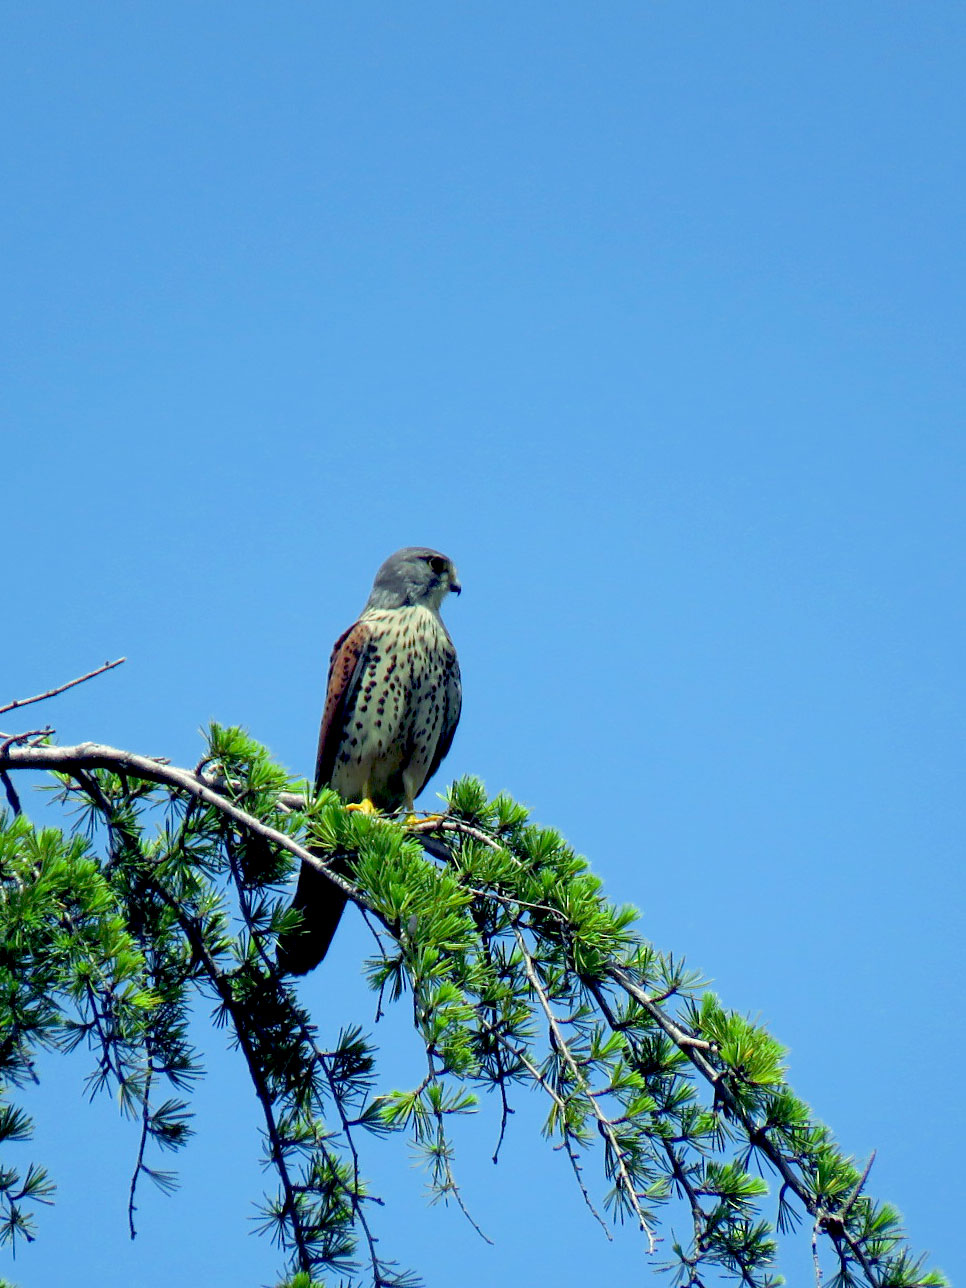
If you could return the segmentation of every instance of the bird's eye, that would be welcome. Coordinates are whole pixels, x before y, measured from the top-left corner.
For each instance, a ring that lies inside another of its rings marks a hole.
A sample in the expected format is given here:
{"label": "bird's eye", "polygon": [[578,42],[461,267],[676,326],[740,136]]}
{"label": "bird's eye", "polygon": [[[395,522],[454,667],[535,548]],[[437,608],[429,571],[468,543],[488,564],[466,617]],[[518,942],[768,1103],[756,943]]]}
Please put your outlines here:
{"label": "bird's eye", "polygon": [[428,560],[430,566],[433,572],[437,575],[441,575],[446,570],[446,562],[443,558],[437,557],[430,557]]}

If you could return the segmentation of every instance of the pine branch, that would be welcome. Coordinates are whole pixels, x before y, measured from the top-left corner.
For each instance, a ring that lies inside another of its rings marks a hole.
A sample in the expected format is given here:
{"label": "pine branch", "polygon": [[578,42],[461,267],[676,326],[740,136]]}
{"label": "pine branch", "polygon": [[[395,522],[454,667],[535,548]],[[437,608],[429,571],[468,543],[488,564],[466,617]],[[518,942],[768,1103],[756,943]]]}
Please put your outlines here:
{"label": "pine branch", "polygon": [[[181,981],[205,978],[230,1019],[264,1115],[270,1156],[283,1190],[270,1224],[289,1228],[294,1268],[349,1270],[354,1226],[367,1241],[373,1286],[408,1283],[379,1257],[365,1212],[355,1128],[386,1130],[408,1125],[430,1155],[438,1194],[458,1196],[444,1120],[476,1103],[448,1087],[473,1081],[501,1090],[501,1141],[511,1112],[508,1088],[528,1079],[549,1101],[548,1131],[560,1134],[586,1205],[598,1217],[581,1164],[599,1136],[617,1213],[632,1213],[653,1252],[658,1241],[649,1207],[677,1194],[689,1208],[694,1234],[690,1253],[673,1245],[679,1274],[697,1288],[705,1263],[724,1269],[752,1288],[771,1288],[775,1244],[758,1208],[766,1184],[745,1170],[754,1155],[780,1178],[779,1223],[787,1222],[787,1194],[811,1214],[816,1274],[820,1276],[818,1237],[826,1236],[839,1262],[838,1280],[878,1288],[913,1288],[946,1282],[903,1251],[897,1215],[864,1196],[871,1162],[859,1173],[785,1084],[781,1049],[764,1030],[725,1009],[676,963],[634,936],[629,914],[604,902],[595,879],[556,833],[528,826],[525,810],[505,796],[490,801],[472,779],[453,786],[449,815],[408,823],[347,813],[332,793],[307,800],[243,734],[214,728],[211,750],[194,772],[93,742],[58,749],[15,734],[0,744],[0,774],[40,767],[66,777],[65,797],[80,793],[108,828],[109,860],[102,870],[147,948],[166,920],[177,930],[162,959]],[[382,1096],[354,1115],[349,1106],[369,1081],[370,1048],[327,1055],[280,977],[269,944],[287,921],[270,893],[287,871],[284,859],[311,864],[362,909],[374,927],[381,954],[367,967],[373,988],[396,999],[409,985],[415,1024],[426,1048],[427,1076],[415,1090]],[[87,1020],[107,1064],[103,1071],[130,1096],[127,1050],[113,1045],[111,1013],[102,1009],[98,982]],[[133,820],[138,808],[166,799],[185,815],[180,828],[149,845]],[[226,880],[248,936],[232,940],[220,908]],[[323,1096],[335,1109],[348,1160],[341,1162],[322,1123]],[[154,1063],[140,1085],[141,1137],[135,1176],[142,1170]],[[24,876],[0,868],[15,898],[25,897]],[[310,1162],[301,1181],[290,1166],[299,1153]],[[192,961],[175,967],[182,938]],[[414,842],[433,836],[431,853]],[[696,1097],[703,1083],[711,1104]],[[241,965],[226,971],[226,955]]]}

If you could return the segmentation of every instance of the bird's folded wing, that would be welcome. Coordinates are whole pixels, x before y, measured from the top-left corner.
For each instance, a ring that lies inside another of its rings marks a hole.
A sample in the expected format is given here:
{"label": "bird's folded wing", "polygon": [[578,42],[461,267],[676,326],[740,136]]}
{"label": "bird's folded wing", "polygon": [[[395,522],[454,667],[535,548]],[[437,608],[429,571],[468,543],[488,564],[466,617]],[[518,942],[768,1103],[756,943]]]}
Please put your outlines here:
{"label": "bird's folded wing", "polygon": [[336,641],[331,655],[325,703],[320,731],[316,767],[316,790],[330,783],[340,745],[345,712],[364,672],[372,634],[372,626],[360,619]]}
{"label": "bird's folded wing", "polygon": [[462,692],[459,666],[453,650],[451,663],[448,667],[444,689],[444,707],[439,738],[433,757],[424,782],[428,782],[433,776],[448,753],[452,744],[461,713]]}

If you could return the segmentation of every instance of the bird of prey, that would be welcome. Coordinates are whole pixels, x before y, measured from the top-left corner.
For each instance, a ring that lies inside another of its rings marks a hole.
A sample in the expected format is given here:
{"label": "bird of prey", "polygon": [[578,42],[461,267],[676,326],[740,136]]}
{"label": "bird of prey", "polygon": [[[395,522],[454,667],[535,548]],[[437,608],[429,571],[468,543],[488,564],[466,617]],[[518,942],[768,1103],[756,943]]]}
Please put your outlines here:
{"label": "bird of prey", "polygon": [[[389,556],[377,572],[369,598],[359,619],[336,641],[332,651],[318,747],[315,785],[333,787],[346,801],[368,810],[412,810],[415,799],[449,751],[461,712],[461,680],[455,649],[439,611],[449,593],[462,591],[452,560],[429,547],[406,547]],[[279,968],[301,975],[317,966],[328,950],[346,902],[345,896],[315,869],[303,863],[292,907],[302,912],[302,927],[278,941]]]}

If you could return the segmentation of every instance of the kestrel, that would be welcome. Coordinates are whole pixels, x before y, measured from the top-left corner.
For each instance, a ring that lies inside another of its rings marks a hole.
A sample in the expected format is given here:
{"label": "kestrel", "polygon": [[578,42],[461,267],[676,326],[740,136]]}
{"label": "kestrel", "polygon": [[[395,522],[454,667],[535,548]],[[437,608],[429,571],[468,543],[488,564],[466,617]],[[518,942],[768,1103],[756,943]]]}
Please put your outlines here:
{"label": "kestrel", "polygon": [[[378,569],[368,601],[359,619],[336,641],[331,655],[316,766],[316,790],[331,786],[347,801],[367,810],[411,811],[416,797],[449,751],[461,712],[461,679],[455,649],[439,611],[449,592],[462,592],[452,560],[430,548],[407,547],[390,556]],[[329,948],[347,899],[315,869],[303,863],[292,907],[302,912],[303,924],[299,931],[279,940],[278,965],[287,972],[302,975],[320,963]]]}

